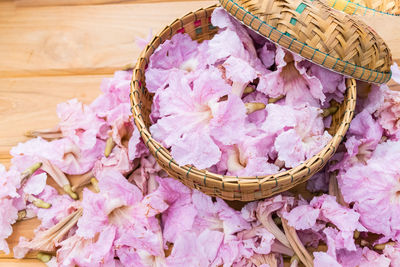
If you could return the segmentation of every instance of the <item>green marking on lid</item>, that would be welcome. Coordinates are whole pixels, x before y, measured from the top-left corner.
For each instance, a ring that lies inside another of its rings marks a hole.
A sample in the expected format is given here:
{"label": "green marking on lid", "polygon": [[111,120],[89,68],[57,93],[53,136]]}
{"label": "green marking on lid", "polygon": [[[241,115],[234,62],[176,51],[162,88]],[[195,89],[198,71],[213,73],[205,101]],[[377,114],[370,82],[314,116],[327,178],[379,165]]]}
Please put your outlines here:
{"label": "green marking on lid", "polygon": [[196,28],[195,33],[196,31],[196,35],[202,34],[202,28]]}
{"label": "green marking on lid", "polygon": [[293,18],[292,19],[291,17],[290,22],[292,25],[296,25],[297,21],[297,19]]}
{"label": "green marking on lid", "polygon": [[296,9],[297,12],[301,14],[307,6],[305,3],[300,3],[298,7]]}

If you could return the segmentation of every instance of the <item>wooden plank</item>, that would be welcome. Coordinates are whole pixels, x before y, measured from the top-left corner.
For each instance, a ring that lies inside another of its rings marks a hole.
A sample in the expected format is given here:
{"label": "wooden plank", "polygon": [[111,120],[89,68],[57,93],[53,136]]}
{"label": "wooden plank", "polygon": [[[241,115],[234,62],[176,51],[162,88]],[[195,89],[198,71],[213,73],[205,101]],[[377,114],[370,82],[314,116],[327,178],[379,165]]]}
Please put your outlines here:
{"label": "wooden plank", "polygon": [[20,260],[16,259],[0,259],[0,267],[43,267],[48,266],[38,260],[34,259],[24,259]]}
{"label": "wooden plank", "polygon": [[111,75],[90,75],[86,76],[66,76],[44,77],[20,78],[6,78],[0,79],[0,160],[9,158],[8,152],[11,147],[22,141],[27,140],[23,135],[26,131],[36,129],[51,128],[58,122],[58,118],[56,114],[56,107],[58,103],[74,98],[77,98],[85,103],[89,103],[95,99],[100,93],[100,84],[103,78]]}
{"label": "wooden plank", "polygon": [[[13,232],[11,236],[7,239],[7,242],[10,248],[10,254],[6,255],[1,253],[0,255],[0,259],[13,258],[13,254],[12,249],[18,244],[19,240],[20,237],[23,236],[29,239],[33,238],[34,236],[34,231],[40,224],[40,220],[36,219],[29,219],[31,220],[22,221],[17,223],[13,225]],[[36,259],[36,253],[38,252],[31,252],[33,253],[28,253],[25,258]]]}
{"label": "wooden plank", "polygon": [[[15,0],[16,7],[31,7],[54,6],[63,6],[84,5],[93,5],[114,4],[137,3],[151,3],[172,2],[168,0]],[[177,1],[188,1],[186,0],[174,0]],[[208,1],[206,0],[197,0],[200,1]]]}
{"label": "wooden plank", "polygon": [[146,38],[151,28],[156,33],[174,20],[191,11],[217,3],[216,1],[186,1],[151,4],[123,4],[88,6],[64,6],[29,8],[17,8],[14,15],[8,17],[0,23],[0,77],[36,76],[43,75],[61,75],[110,73],[136,61],[141,49],[135,45],[136,37]]}

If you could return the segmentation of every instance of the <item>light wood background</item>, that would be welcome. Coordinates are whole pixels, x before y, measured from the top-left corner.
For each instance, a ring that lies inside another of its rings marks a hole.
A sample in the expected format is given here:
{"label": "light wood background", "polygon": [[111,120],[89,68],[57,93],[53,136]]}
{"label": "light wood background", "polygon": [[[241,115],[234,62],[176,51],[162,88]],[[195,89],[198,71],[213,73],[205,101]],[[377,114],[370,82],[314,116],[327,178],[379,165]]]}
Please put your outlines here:
{"label": "light wood background", "polygon": [[[22,135],[29,130],[53,127],[57,122],[56,104],[75,97],[88,104],[99,94],[99,86],[102,78],[112,76],[113,72],[135,62],[140,50],[135,44],[135,37],[145,38],[151,29],[156,33],[176,18],[184,15],[190,11],[216,3],[217,1],[153,0],[25,0],[5,1],[0,0],[0,163],[9,166],[9,149],[20,142],[28,139]],[[33,230],[38,224],[37,219],[17,223],[14,227],[14,233],[8,240],[11,248],[17,244],[19,236],[33,237]],[[35,259],[35,254],[31,253],[23,260],[12,259],[12,255],[0,254],[0,266],[10,267],[15,266],[45,266]]]}

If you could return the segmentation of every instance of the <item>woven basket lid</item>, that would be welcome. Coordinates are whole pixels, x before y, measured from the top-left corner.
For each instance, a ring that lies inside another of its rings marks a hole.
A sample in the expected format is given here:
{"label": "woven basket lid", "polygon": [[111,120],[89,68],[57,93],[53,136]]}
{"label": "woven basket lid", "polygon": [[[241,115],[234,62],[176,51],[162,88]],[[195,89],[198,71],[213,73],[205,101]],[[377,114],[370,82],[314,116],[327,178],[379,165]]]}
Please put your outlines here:
{"label": "woven basket lid", "polygon": [[340,0],[323,0],[324,3],[333,8],[351,15],[358,15],[362,16],[369,15],[381,15],[400,16],[400,0]]}
{"label": "woven basket lid", "polygon": [[392,64],[392,58],[390,50],[383,40],[369,27],[362,22],[348,15],[333,9],[317,0],[312,1],[304,0],[219,0],[222,6],[233,16],[244,24],[275,43],[317,64],[342,74],[356,79],[379,84],[389,82],[391,75],[390,67]]}

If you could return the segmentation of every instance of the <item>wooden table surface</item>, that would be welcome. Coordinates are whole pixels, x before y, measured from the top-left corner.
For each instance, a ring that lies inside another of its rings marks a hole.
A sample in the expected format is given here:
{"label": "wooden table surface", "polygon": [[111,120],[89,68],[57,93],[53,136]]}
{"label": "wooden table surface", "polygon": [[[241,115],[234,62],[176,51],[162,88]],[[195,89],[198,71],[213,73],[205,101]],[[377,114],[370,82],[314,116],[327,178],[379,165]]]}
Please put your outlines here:
{"label": "wooden table surface", "polygon": [[[9,150],[19,142],[27,140],[23,133],[29,130],[53,127],[57,123],[56,104],[72,98],[77,98],[85,103],[90,103],[99,93],[99,86],[102,78],[112,76],[114,71],[122,69],[127,65],[135,62],[140,50],[135,44],[135,37],[145,38],[151,29],[156,33],[176,18],[180,17],[191,11],[217,3],[217,1],[151,0],[28,0],[0,1],[0,163],[9,166]],[[11,248],[17,244],[19,236],[32,237],[34,228],[38,225],[37,219],[16,223],[13,234],[8,240]],[[31,253],[24,260],[16,260],[10,255],[0,254],[0,266],[44,266],[35,259],[35,254]]]}

